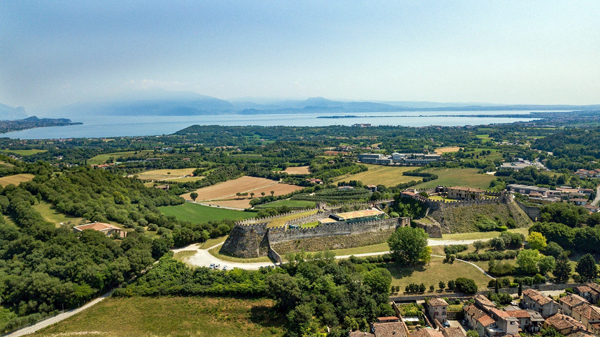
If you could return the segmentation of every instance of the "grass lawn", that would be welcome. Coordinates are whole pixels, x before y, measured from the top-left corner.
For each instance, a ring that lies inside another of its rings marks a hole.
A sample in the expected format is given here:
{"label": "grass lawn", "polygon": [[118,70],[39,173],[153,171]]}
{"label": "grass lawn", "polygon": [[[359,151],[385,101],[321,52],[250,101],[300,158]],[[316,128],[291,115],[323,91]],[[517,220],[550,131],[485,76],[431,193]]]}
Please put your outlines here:
{"label": "grass lawn", "polygon": [[475,188],[488,189],[491,181],[495,179],[494,176],[478,173],[478,169],[470,168],[461,169],[457,168],[434,168],[423,171],[426,172],[438,175],[438,179],[416,185],[414,188],[418,189],[435,187],[439,185],[448,186],[462,186]]}
{"label": "grass lawn", "polygon": [[4,187],[5,187],[11,184],[18,185],[22,182],[31,181],[34,177],[34,175],[30,174],[17,174],[15,175],[7,176],[0,178],[0,185]]}
{"label": "grass lawn", "polygon": [[221,248],[221,246],[219,246],[209,250],[209,253],[214,256],[220,259],[225,261],[236,262],[244,263],[263,262],[267,262],[271,261],[267,256],[263,256],[256,258],[238,258],[220,254],[219,251]]}
{"label": "grass lawn", "polygon": [[33,336],[83,335],[94,334],[118,337],[125,336],[209,336],[213,337],[238,336],[258,337],[263,336],[282,336],[284,332],[283,327],[283,318],[273,309],[274,301],[266,299],[244,299],[201,297],[134,297],[132,298],[109,298],[87,310],[38,332]]}
{"label": "grass lawn", "polygon": [[486,276],[478,269],[466,263],[456,261],[452,264],[443,263],[443,258],[433,257],[428,267],[421,265],[413,267],[400,267],[391,263],[387,264],[387,268],[391,273],[393,278],[392,285],[400,287],[401,293],[409,283],[415,283],[420,284],[424,282],[429,294],[429,285],[434,285],[437,292],[439,281],[443,281],[447,284],[449,280],[454,280],[460,277],[466,277],[474,280],[478,286],[480,290],[486,289],[490,278]]}
{"label": "grass lawn", "polygon": [[316,221],[312,222],[302,225],[302,228],[310,228],[315,227],[319,225],[319,221]]}
{"label": "grass lawn", "polygon": [[186,263],[188,258],[196,254],[198,252],[189,250],[190,251],[181,251],[174,254],[173,257],[176,260]]}
{"label": "grass lawn", "polygon": [[381,252],[385,252],[389,251],[389,246],[386,241],[383,243],[359,247],[350,248],[334,250],[330,250],[338,256],[353,255],[371,253]]}
{"label": "grass lawn", "polygon": [[221,236],[223,237],[218,237],[213,239],[209,239],[206,241],[197,245],[201,249],[206,249],[214,246],[220,243],[221,243],[225,242],[228,236]]}
{"label": "grass lawn", "polygon": [[111,158],[112,158],[116,161],[118,157],[129,157],[134,156],[140,159],[158,157],[162,156],[155,153],[150,150],[142,150],[137,152],[137,156],[135,151],[129,151],[101,154],[87,160],[88,165],[96,165],[103,164]]}
{"label": "grass lawn", "polygon": [[256,212],[245,212],[205,206],[186,202],[184,205],[168,206],[159,207],[159,210],[169,217],[171,215],[180,220],[189,221],[193,223],[205,223],[209,221],[220,221],[226,219],[230,219],[235,220],[251,218],[255,216]]}
{"label": "grass lawn", "polygon": [[377,185],[381,184],[387,187],[392,187],[402,183],[413,181],[413,180],[418,181],[422,180],[420,177],[404,176],[401,173],[416,169],[416,167],[388,166],[363,164],[370,169],[367,171],[352,175],[345,175],[335,178],[333,182],[354,180],[361,181],[364,185],[371,184]]}
{"label": "grass lawn", "polygon": [[48,151],[46,150],[31,149],[27,150],[14,150],[7,149],[3,150],[0,150],[0,152],[5,153],[12,153],[17,154],[21,156],[29,156],[34,155],[38,153],[43,153]]}
{"label": "grass lawn", "polygon": [[43,201],[39,204],[32,205],[32,207],[39,212],[46,221],[54,223],[58,226],[62,223],[68,223],[78,225],[84,219],[79,217],[75,217],[61,213],[54,209],[51,204]]}
{"label": "grass lawn", "polygon": [[[494,238],[500,236],[500,232],[493,231],[491,232],[473,232],[467,233],[447,234],[443,234],[441,239],[432,238],[432,240],[468,240],[489,239]],[[507,231],[515,233],[520,233],[526,236],[528,235],[528,228],[518,228],[516,229],[511,229]]]}
{"label": "grass lawn", "polygon": [[268,224],[268,227],[276,227],[283,226],[287,221],[314,214],[316,214],[318,210],[310,210],[312,211],[302,212],[298,213],[278,218],[275,219]]}
{"label": "grass lawn", "polygon": [[280,207],[285,206],[292,208],[300,208],[311,207],[311,208],[315,207],[315,202],[310,201],[296,200],[280,200],[272,203],[261,205],[254,207],[255,209],[272,208],[276,208]]}

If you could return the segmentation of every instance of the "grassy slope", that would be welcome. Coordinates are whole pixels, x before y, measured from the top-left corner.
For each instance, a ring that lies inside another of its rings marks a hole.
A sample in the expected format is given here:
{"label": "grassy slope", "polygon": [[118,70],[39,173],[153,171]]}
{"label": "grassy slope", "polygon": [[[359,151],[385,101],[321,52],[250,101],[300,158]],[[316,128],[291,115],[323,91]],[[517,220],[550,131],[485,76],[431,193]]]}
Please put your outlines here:
{"label": "grassy slope", "polygon": [[[94,165],[103,164],[112,157],[115,160],[120,157],[127,157],[135,155],[135,151],[125,151],[123,152],[117,152],[111,153],[101,154],[89,159],[88,162],[89,165]],[[158,154],[154,155],[154,152],[149,150],[143,150],[138,152],[137,158],[138,156],[141,160],[146,155],[149,157],[159,157],[163,154]]]}
{"label": "grassy slope", "polygon": [[22,182],[31,181],[34,177],[34,175],[30,174],[17,174],[15,175],[7,176],[0,178],[0,185],[4,187],[11,184],[15,185],[19,185]]}
{"label": "grassy slope", "polygon": [[[209,250],[209,253],[214,256],[222,260],[232,262],[250,263],[257,262],[267,262],[271,261],[267,256],[263,256],[255,258],[239,258],[220,254],[219,251],[221,248],[221,246],[219,246]],[[222,265],[221,268],[223,267]]]}
{"label": "grassy slope", "polygon": [[429,286],[434,285],[437,291],[439,282],[443,280],[446,284],[450,280],[454,280],[459,277],[465,277],[475,280],[480,290],[486,289],[490,278],[486,276],[478,269],[468,264],[456,261],[452,264],[443,263],[443,258],[433,257],[428,266],[404,267],[400,267],[388,263],[387,268],[393,276],[392,285],[399,286],[402,293],[406,286],[411,283],[415,283],[419,284],[424,283],[429,294]]}
{"label": "grassy slope", "polygon": [[126,336],[209,336],[213,337],[238,336],[283,336],[282,320],[272,308],[274,302],[266,299],[254,300],[246,299],[187,297],[164,297],[158,298],[134,297],[132,298],[110,298],[81,313],[37,333],[33,336],[51,336],[92,332],[115,337]]}
{"label": "grassy slope", "polygon": [[476,188],[487,189],[491,181],[495,179],[495,177],[491,175],[481,174],[478,173],[478,169],[468,168],[462,169],[435,168],[423,171],[438,175],[438,179],[416,185],[415,188],[431,188],[439,185],[448,186],[462,186]]}
{"label": "grassy slope", "polygon": [[405,183],[413,180],[418,181],[422,180],[419,177],[403,176],[402,172],[410,171],[416,169],[415,167],[401,167],[377,165],[365,165],[370,169],[367,171],[352,175],[345,175],[334,179],[334,182],[343,181],[358,180],[363,182],[363,184],[372,184],[376,185],[381,184],[391,188],[401,183]]}
{"label": "grassy slope", "polygon": [[429,215],[439,222],[448,225],[453,233],[465,233],[478,231],[476,224],[480,221],[480,217],[485,217],[493,221],[497,216],[501,221],[505,221],[512,216],[516,222],[518,227],[529,227],[531,220],[516,210],[513,205],[499,204],[489,204],[487,205],[482,205],[463,207],[450,208],[442,212],[438,211],[433,212]]}
{"label": "grassy slope", "polygon": [[27,150],[12,150],[6,149],[4,150],[0,150],[0,152],[5,153],[12,153],[17,154],[23,156],[30,156],[39,153],[47,152],[47,150],[39,150],[35,149]]}
{"label": "grassy slope", "polygon": [[234,220],[251,218],[255,216],[256,212],[245,212],[211,207],[190,203],[186,203],[182,205],[159,207],[160,211],[169,216],[170,215],[175,216],[177,219],[189,221],[193,223],[204,223],[210,221],[219,221],[225,219],[230,219]]}
{"label": "grassy slope", "polygon": [[77,225],[81,223],[82,218],[76,217],[71,216],[60,213],[50,206],[51,204],[43,201],[39,204],[33,205],[33,208],[39,212],[45,220],[54,223],[58,226],[62,223],[69,223]]}

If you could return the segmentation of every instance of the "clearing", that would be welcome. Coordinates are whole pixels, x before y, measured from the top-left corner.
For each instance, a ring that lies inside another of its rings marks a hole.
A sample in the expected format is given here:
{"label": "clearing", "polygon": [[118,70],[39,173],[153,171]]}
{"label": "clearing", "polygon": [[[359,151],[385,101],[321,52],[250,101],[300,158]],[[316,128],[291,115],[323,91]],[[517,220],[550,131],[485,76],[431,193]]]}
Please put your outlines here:
{"label": "clearing", "polygon": [[147,158],[154,158],[161,157],[163,154],[154,154],[154,151],[150,150],[143,150],[139,151],[129,151],[101,154],[87,160],[88,165],[98,165],[106,163],[111,157],[115,161],[121,157],[135,157],[140,160]]}
{"label": "clearing", "polygon": [[346,182],[353,180],[361,181],[365,185],[373,184],[374,185],[384,185],[387,187],[392,187],[402,183],[413,181],[418,181],[423,180],[419,177],[407,176],[402,175],[403,172],[415,170],[418,167],[394,166],[375,165],[365,164],[361,164],[368,167],[368,171],[363,172],[352,175],[344,175],[333,179],[336,183],[340,181]]}
{"label": "clearing", "polygon": [[42,201],[41,203],[33,205],[32,207],[39,212],[46,221],[54,223],[58,227],[62,224],[70,224],[77,225],[81,224],[83,218],[67,215],[59,212],[54,208],[52,204]]}
{"label": "clearing", "polygon": [[287,167],[286,170],[282,171],[283,172],[287,173],[290,175],[297,175],[310,174],[309,167],[310,166],[300,166],[298,167]]}
{"label": "clearing", "polygon": [[168,206],[159,207],[159,210],[168,216],[174,216],[180,220],[189,221],[193,223],[205,223],[211,221],[221,221],[225,219],[237,220],[251,218],[255,216],[256,212],[246,212],[231,210],[205,206],[187,202],[184,205]]}
{"label": "clearing", "polygon": [[438,174],[438,179],[416,185],[413,187],[417,189],[432,188],[440,185],[447,186],[461,186],[484,189],[488,189],[491,181],[495,179],[494,176],[478,173],[479,169],[471,168],[458,169],[456,168],[433,168],[422,171],[424,172]]}
{"label": "clearing", "polygon": [[[238,201],[234,203],[228,203],[227,207],[246,208],[250,208],[250,193],[254,193],[255,197],[259,197],[264,193],[269,196],[273,190],[275,196],[288,194],[294,191],[302,189],[302,187],[285,184],[281,184],[276,181],[268,179],[244,176],[243,177],[196,190],[199,196],[196,201],[223,201],[227,200]],[[191,200],[190,192],[181,196],[187,200]],[[247,197],[238,197],[235,193],[248,193]],[[219,204],[215,202],[209,202],[212,204]],[[226,206],[224,203],[222,206]]]}
{"label": "clearing", "polygon": [[435,295],[429,291],[429,286],[434,285],[437,294],[439,281],[443,281],[447,284],[449,280],[454,280],[460,277],[466,277],[474,280],[480,290],[486,290],[490,278],[473,266],[456,260],[454,264],[444,263],[444,258],[438,257],[432,257],[431,261],[429,265],[420,265],[413,267],[400,267],[392,263],[388,263],[386,267],[392,274],[392,285],[396,286],[400,286],[400,293],[404,292],[405,287],[410,283],[414,283],[418,284],[425,283],[427,290],[426,294]]}
{"label": "clearing", "polygon": [[142,172],[137,175],[140,180],[153,181],[163,181],[168,180],[178,182],[185,182],[201,180],[205,177],[201,176],[196,177],[192,176],[194,168],[186,168],[184,169],[165,169],[153,170]]}
{"label": "clearing", "polygon": [[38,153],[43,153],[48,151],[46,150],[31,149],[25,150],[17,150],[3,149],[5,150],[0,150],[0,152],[6,153],[10,153],[17,154],[23,156],[29,156],[34,155]]}
{"label": "clearing", "polygon": [[22,182],[31,181],[34,177],[34,175],[30,174],[17,174],[15,175],[7,176],[0,178],[0,185],[4,187],[5,187],[11,184],[15,185],[19,185]]}
{"label": "clearing", "polygon": [[117,337],[126,336],[209,336],[213,337],[238,336],[256,337],[261,336],[283,336],[283,320],[273,308],[275,302],[267,299],[244,299],[201,297],[147,297],[115,298],[111,297],[85,311],[38,332],[33,336],[97,335],[104,335]]}
{"label": "clearing", "polygon": [[445,153],[450,153],[457,152],[461,149],[463,148],[459,147],[443,147],[441,148],[435,149],[435,153],[439,155],[441,155]]}

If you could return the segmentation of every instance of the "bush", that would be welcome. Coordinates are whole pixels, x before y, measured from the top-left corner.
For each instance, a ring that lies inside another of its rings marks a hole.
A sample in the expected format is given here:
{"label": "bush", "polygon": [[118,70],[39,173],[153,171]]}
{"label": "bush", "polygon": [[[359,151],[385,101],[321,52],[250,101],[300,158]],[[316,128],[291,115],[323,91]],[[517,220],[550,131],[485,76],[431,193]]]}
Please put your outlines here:
{"label": "bush", "polygon": [[447,254],[456,254],[460,252],[464,251],[468,249],[468,246],[466,245],[451,245],[449,246],[445,246],[444,248],[444,252]]}
{"label": "bush", "polygon": [[457,278],[455,282],[455,289],[457,292],[461,292],[467,294],[475,294],[478,290],[478,288],[474,280],[466,278]]}

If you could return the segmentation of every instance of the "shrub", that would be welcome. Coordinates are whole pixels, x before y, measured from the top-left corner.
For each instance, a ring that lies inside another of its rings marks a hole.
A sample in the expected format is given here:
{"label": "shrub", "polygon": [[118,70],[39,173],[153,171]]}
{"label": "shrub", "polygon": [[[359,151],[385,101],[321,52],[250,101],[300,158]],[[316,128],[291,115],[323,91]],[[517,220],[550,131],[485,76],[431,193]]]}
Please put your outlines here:
{"label": "shrub", "polygon": [[447,254],[456,254],[460,252],[464,251],[468,249],[468,246],[466,245],[451,245],[449,246],[445,246],[444,248],[444,252]]}

